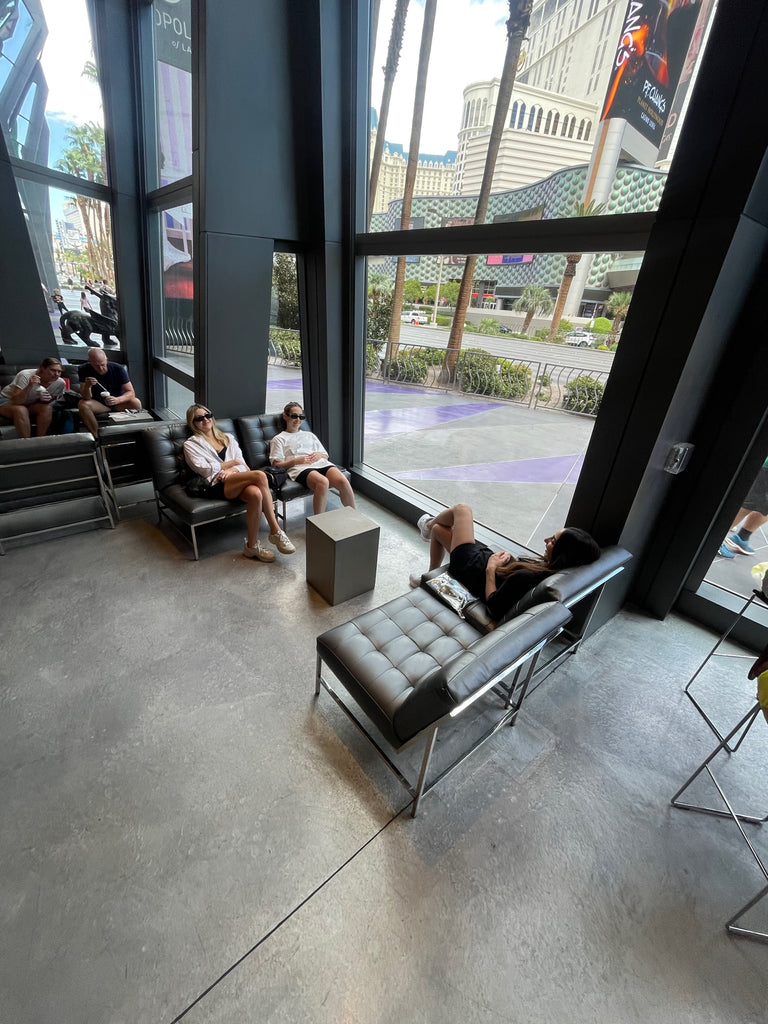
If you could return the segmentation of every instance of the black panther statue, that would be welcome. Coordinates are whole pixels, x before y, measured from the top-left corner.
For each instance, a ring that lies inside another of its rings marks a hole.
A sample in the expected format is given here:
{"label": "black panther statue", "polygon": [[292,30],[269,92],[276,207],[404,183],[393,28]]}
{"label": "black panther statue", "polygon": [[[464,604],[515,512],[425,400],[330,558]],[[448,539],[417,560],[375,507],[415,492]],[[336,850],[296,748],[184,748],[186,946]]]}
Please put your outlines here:
{"label": "black panther statue", "polygon": [[60,318],[60,326],[62,341],[67,343],[75,336],[89,347],[99,347],[98,343],[91,338],[92,333],[100,334],[104,347],[119,347],[119,342],[112,341],[111,335],[118,336],[118,321],[116,315],[114,319],[93,311],[89,314],[81,311],[74,310],[64,312]]}

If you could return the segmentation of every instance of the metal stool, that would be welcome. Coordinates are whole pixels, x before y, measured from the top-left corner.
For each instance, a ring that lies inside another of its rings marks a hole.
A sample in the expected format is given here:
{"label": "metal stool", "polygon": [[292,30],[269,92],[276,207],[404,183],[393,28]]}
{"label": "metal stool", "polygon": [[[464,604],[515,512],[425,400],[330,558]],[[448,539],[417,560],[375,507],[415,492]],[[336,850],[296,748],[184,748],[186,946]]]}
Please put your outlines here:
{"label": "metal stool", "polygon": [[[768,670],[760,675],[758,682],[758,695],[753,705],[726,737],[722,738],[713,751],[688,779],[671,799],[672,805],[680,809],[733,819],[766,881],[766,885],[726,922],[726,930],[732,934],[768,942],[768,933],[738,926],[736,922],[768,894],[768,869],[747,835],[742,823],[760,825],[768,821],[768,813],[761,817],[736,813],[709,765],[721,751],[736,750],[762,711],[768,722]],[[704,770],[708,774],[724,803],[727,810],[680,802],[679,798]],[[729,744],[742,729],[742,735],[732,749]]]}
{"label": "metal stool", "polygon": [[[761,591],[755,589],[747,599],[726,631],[718,640],[686,684],[684,691],[693,705],[705,721],[718,740],[725,743],[725,749],[730,753],[735,752],[743,738],[743,734],[734,745],[730,745],[730,738],[736,734],[732,731],[727,743],[722,734],[691,691],[691,686],[712,657],[717,657],[735,659],[753,660],[753,654],[730,654],[718,653],[718,649],[731,633],[753,603],[758,600],[768,607],[768,601]],[[736,594],[729,590],[728,593]]]}

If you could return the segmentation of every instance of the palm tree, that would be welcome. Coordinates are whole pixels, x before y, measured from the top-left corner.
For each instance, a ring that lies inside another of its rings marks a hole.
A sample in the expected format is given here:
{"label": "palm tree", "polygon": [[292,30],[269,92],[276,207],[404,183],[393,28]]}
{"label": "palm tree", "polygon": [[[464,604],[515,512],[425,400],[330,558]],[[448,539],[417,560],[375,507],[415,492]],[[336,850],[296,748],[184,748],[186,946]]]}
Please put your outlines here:
{"label": "palm tree", "polygon": [[[414,100],[414,105],[401,216],[401,230],[407,230],[410,222],[413,196],[418,165],[418,157],[428,71],[433,34],[437,0],[426,0]],[[385,365],[388,366],[391,359],[395,355],[400,338],[400,321],[403,301],[406,265],[406,256],[398,256]]]}
{"label": "palm tree", "polygon": [[[78,178],[100,183],[104,183],[104,129],[91,122],[70,128],[65,138],[69,144],[56,164],[57,169]],[[112,278],[114,274],[112,252],[111,229],[109,219],[105,214],[105,206],[101,201],[75,193],[71,198],[77,206],[82,218],[87,241],[88,257],[91,271],[99,280]]]}
{"label": "palm tree", "polygon": [[[557,333],[573,279],[576,273],[576,267],[584,255],[580,253],[567,253],[566,258],[566,265],[560,285],[547,341],[552,341]],[[605,206],[590,199],[589,203],[577,202],[571,215],[575,217],[581,217],[598,216]]]}
{"label": "palm tree", "polygon": [[[501,138],[507,119],[508,111],[520,56],[522,42],[528,31],[533,0],[509,0],[510,16],[506,24],[507,32],[507,48],[499,88],[495,113],[489,140],[482,183],[478,197],[474,223],[483,224],[485,220]],[[469,255],[466,259],[445,357],[445,371],[448,378],[453,379],[462,341],[465,317],[471,294],[477,255]]]}
{"label": "palm tree", "polygon": [[374,152],[372,159],[369,189],[369,205],[368,218],[369,226],[375,203],[377,185],[383,150],[389,108],[394,80],[397,70],[404,31],[409,0],[397,0],[393,20],[384,72],[384,82]]}
{"label": "palm tree", "polygon": [[526,285],[522,290],[520,298],[513,304],[513,308],[518,311],[525,311],[526,315],[522,328],[522,332],[527,334],[531,321],[535,315],[547,315],[552,309],[554,304],[548,289],[542,286],[534,285]]}
{"label": "palm tree", "polygon": [[632,292],[613,292],[606,303],[606,310],[613,318],[609,341],[611,345],[616,344],[620,327],[627,314],[632,298]]}

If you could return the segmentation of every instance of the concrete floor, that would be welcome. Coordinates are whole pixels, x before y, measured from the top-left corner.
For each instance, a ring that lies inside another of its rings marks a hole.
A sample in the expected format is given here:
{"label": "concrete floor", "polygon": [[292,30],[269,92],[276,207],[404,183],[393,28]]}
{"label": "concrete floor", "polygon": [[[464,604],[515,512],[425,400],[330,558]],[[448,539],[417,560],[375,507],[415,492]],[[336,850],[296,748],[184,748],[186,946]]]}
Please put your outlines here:
{"label": "concrete floor", "polygon": [[[250,1022],[420,1022],[506,1024],[754,1024],[764,1021],[768,946],[727,937],[723,922],[760,888],[763,879],[732,823],[671,809],[668,799],[715,743],[680,690],[712,642],[710,634],[673,615],[662,623],[625,610],[529,697],[517,728],[500,733],[426,799],[415,821],[406,814],[407,797],[325,695],[313,699],[315,635],[406,590],[409,569],[425,563],[426,549],[413,528],[363,499],[359,507],[383,527],[376,590],[332,608],[305,585],[303,512],[294,506],[288,525],[298,553],[267,566],[241,558],[242,528],[230,522],[202,530],[200,562],[174,533],[140,517],[103,530],[11,550],[1,561],[5,586],[0,732],[3,809],[0,894],[0,1020],[5,1024],[224,1024]],[[759,723],[723,775],[734,799],[754,809],[766,792],[765,729]],[[701,675],[702,695],[727,722],[753,698],[744,661]],[[768,927],[768,906],[755,912],[756,926]],[[752,833],[765,854],[764,829]]]}

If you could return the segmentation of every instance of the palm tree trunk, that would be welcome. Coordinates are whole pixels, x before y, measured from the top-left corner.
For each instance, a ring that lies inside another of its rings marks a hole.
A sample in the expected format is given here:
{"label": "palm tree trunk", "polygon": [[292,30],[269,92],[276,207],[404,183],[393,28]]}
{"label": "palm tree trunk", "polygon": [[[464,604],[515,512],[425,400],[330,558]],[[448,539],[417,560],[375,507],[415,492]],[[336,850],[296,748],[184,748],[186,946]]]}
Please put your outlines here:
{"label": "palm tree trunk", "polygon": [[547,340],[549,341],[553,340],[558,330],[567,299],[570,288],[576,273],[576,268],[583,254],[567,254],[566,259],[566,267],[560,285],[553,315]]}
{"label": "palm tree trunk", "polygon": [[[507,122],[508,110],[514,85],[522,41],[528,30],[533,0],[509,0],[510,16],[507,22],[507,47],[485,165],[483,178],[477,204],[474,223],[483,224],[485,220],[502,134]],[[461,348],[465,316],[471,294],[477,256],[469,255],[465,264],[457,300],[444,363],[446,375],[453,381],[459,352]]]}
{"label": "palm tree trunk", "polygon": [[397,71],[409,0],[397,0],[389,43],[386,65],[384,71],[384,81],[375,146],[371,166],[368,221],[369,226],[375,203],[378,179],[385,138],[386,127],[394,79]]}
{"label": "palm tree trunk", "polygon": [[[401,217],[401,230],[408,230],[410,221],[417,169],[427,80],[436,11],[437,0],[426,0],[416,83],[413,114]],[[388,369],[391,360],[396,354],[400,338],[401,319],[406,263],[405,256],[398,257],[385,364]]]}

